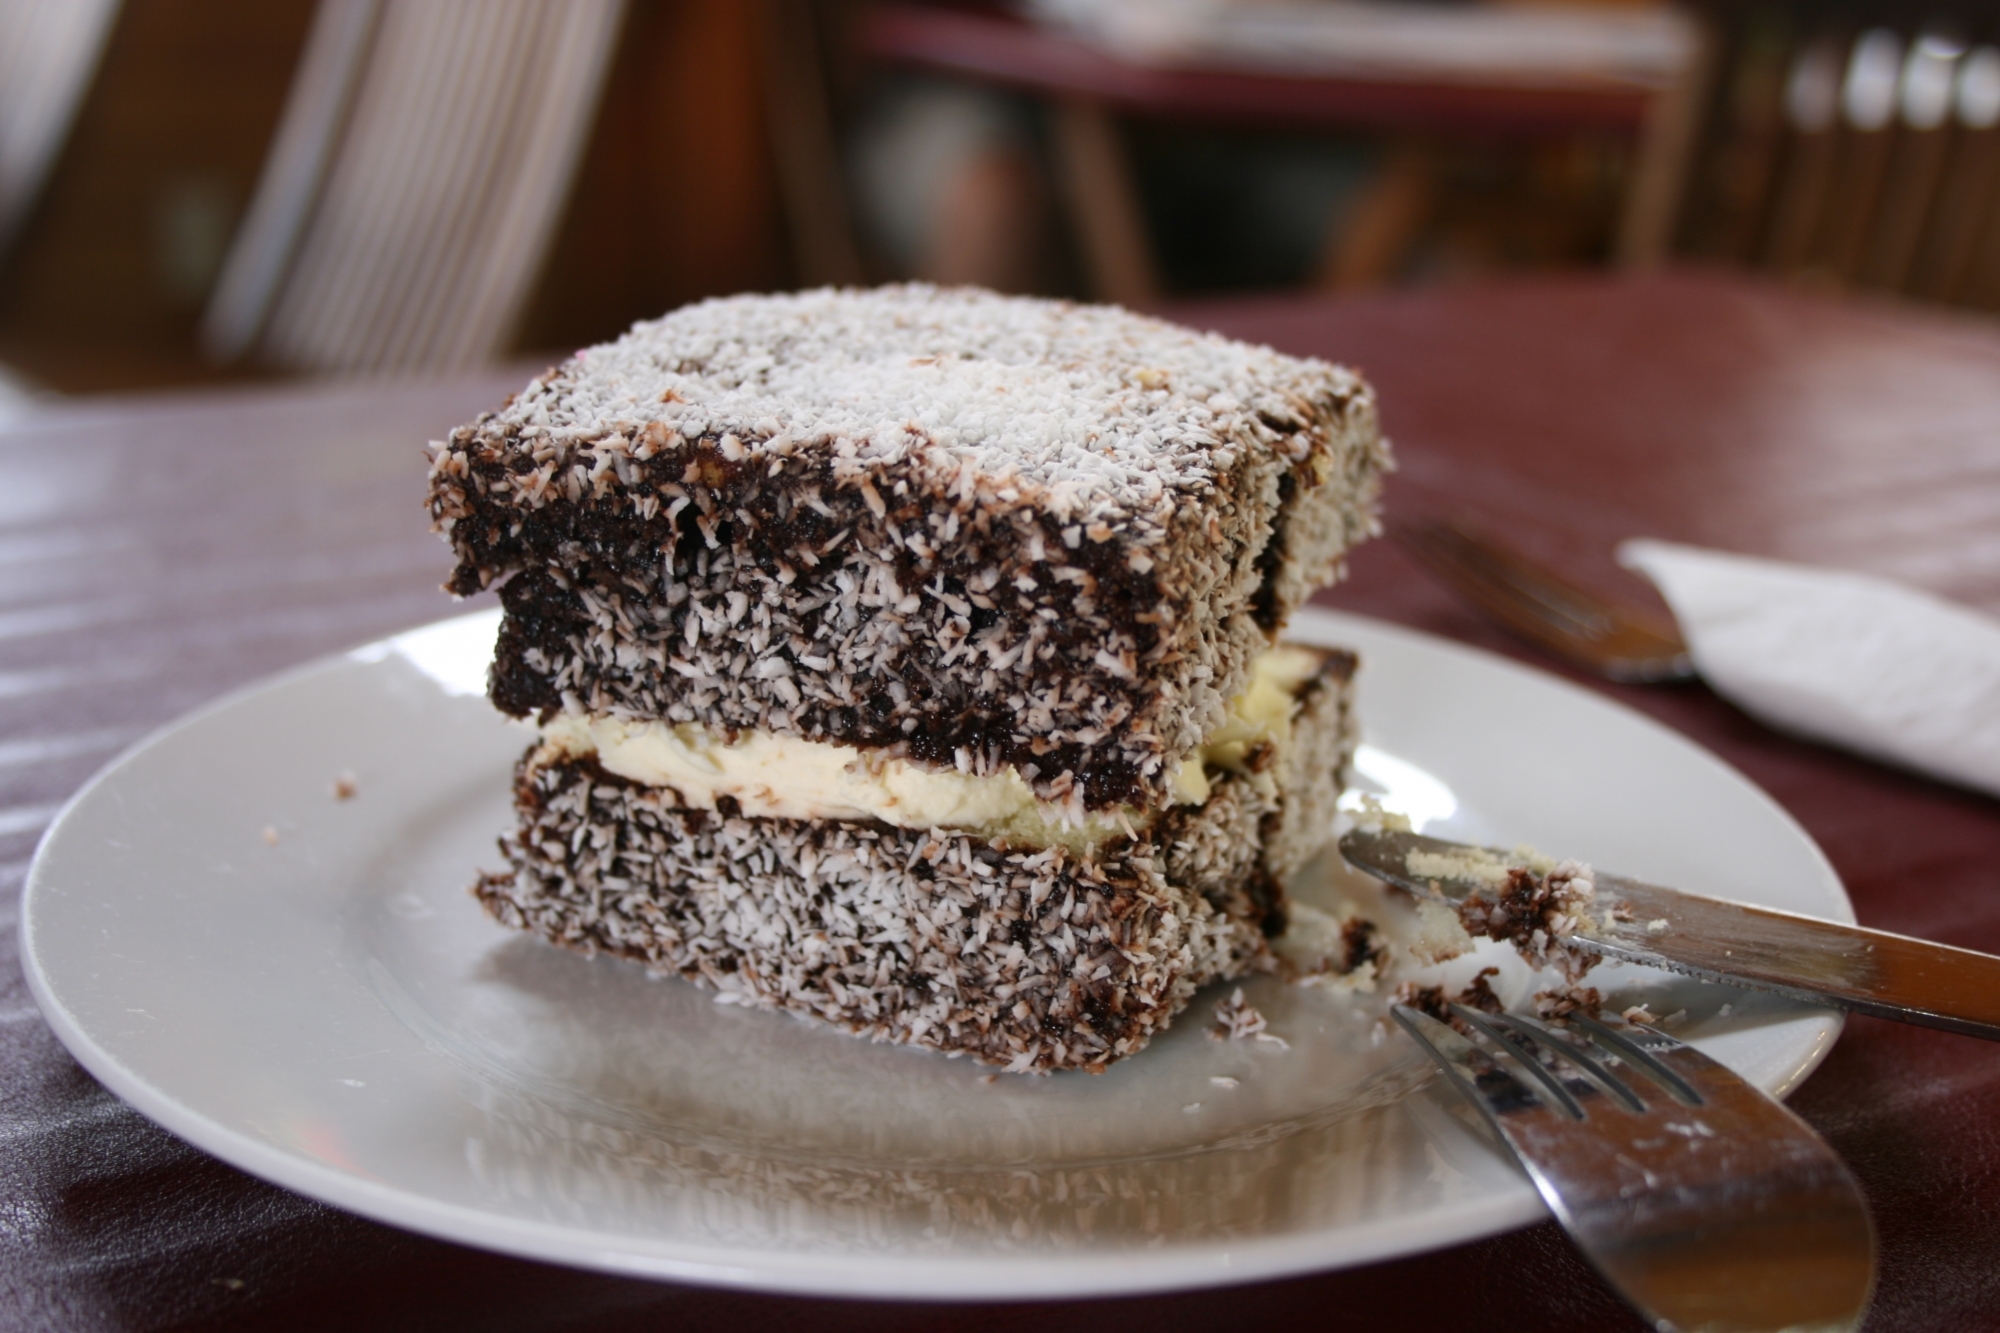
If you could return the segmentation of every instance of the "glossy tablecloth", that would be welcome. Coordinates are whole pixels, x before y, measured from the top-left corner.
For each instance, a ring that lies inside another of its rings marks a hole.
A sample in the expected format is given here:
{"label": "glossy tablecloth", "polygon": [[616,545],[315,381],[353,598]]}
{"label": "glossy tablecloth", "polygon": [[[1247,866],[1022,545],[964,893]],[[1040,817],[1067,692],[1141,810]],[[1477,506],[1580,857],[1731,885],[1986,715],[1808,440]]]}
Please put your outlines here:
{"label": "glossy tablecloth", "polygon": [[[15,960],[18,892],[37,836],[59,804],[116,751],[181,712],[272,670],[450,612],[436,586],[450,563],[420,513],[422,444],[518,385],[511,375],[219,394],[66,407],[0,431],[0,918],[8,961],[0,965],[0,1328],[842,1329],[1327,1328],[1604,1330],[1638,1328],[1551,1225],[1394,1263],[1230,1290],[1064,1305],[917,1306],[761,1297],[580,1273],[481,1253],[359,1220],[265,1185],[186,1147],[106,1094],[63,1052],[34,1009]],[[1965,318],[1801,297],[1727,278],[1680,275],[1641,281],[1565,280],[1333,303],[1287,300],[1186,308],[1190,322],[1361,366],[1377,385],[1402,464],[1389,500],[1395,511],[1463,513],[1615,594],[1649,595],[1609,559],[1618,538],[1651,535],[1895,576],[2000,615],[2000,326]],[[1870,1329],[2000,1329],[2000,1046],[1858,1018],[1792,1103],[1829,1136],[1861,1177],[1881,1232],[1884,1268]],[[1825,846],[1867,924],[2000,952],[2000,804],[1772,734],[1702,689],[1594,686],[1711,746],[1771,792]],[[1383,542],[1375,542],[1328,602],[1527,658]]]}

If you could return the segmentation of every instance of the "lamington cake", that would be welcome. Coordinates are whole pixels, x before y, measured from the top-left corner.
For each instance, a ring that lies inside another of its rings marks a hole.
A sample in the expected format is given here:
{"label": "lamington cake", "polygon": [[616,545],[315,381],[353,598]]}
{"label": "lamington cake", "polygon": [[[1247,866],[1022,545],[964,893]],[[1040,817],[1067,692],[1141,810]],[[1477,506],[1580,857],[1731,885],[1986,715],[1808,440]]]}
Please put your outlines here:
{"label": "lamington cake", "polygon": [[573,948],[617,954],[715,987],[725,999],[810,1015],[880,1040],[912,1042],[1019,1070],[1096,1069],[1143,1046],[1203,984],[1268,964],[1267,936],[1283,926],[1282,880],[1326,839],[1352,736],[1349,655],[1274,644],[1288,615],[1370,531],[1386,456],[1369,387],[1351,372],[1108,308],[907,286],[706,301],[580,353],[435,447],[428,507],[458,557],[450,592],[497,588],[506,612],[489,681],[494,703],[542,729],[516,771],[517,830],[501,844],[510,866],[474,889],[494,917]]}

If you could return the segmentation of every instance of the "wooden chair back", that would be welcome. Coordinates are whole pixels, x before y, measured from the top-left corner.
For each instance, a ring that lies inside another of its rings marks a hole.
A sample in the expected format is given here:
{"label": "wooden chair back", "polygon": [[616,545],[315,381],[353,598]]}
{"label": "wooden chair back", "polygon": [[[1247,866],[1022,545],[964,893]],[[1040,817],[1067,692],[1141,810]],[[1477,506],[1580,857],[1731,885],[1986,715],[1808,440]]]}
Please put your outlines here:
{"label": "wooden chair back", "polygon": [[1674,230],[1674,250],[1685,256],[1764,268],[1808,284],[1879,291],[1962,305],[2000,308],[2000,5],[1768,5],[1713,14],[1716,56],[1699,134]]}

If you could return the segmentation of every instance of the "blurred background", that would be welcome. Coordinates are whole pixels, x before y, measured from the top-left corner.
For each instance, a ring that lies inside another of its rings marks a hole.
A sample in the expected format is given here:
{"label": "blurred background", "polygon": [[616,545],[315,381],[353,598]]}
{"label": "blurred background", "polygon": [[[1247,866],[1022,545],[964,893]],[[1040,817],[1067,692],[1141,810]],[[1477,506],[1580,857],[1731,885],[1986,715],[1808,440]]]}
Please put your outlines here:
{"label": "blurred background", "polygon": [[2000,3],[1422,2],[1415,0],[1024,0],[1000,5],[850,0],[0,0],[0,412],[24,410],[39,398],[303,375],[424,373],[576,347],[704,295],[912,277],[1145,306],[1205,295],[1374,289],[1548,270],[1635,269],[1682,261],[1755,268],[1787,282],[1977,309],[2000,309]]}

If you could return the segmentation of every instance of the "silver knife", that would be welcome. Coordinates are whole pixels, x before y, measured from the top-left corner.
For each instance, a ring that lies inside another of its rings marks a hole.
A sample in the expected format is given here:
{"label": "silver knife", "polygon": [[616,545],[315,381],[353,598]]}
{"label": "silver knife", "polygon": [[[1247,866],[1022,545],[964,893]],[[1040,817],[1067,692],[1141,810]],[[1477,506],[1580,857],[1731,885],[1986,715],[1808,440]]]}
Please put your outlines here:
{"label": "silver knife", "polygon": [[[1716,899],[1594,870],[1595,897],[1573,932],[1560,936],[1560,943],[1599,955],[1857,1012],[2000,1041],[2000,957],[1811,917]],[[1491,874],[1471,873],[1484,865],[1521,865],[1515,854],[1401,831],[1363,827],[1342,835],[1339,850],[1354,867],[1408,891],[1457,903],[1493,886]],[[1420,873],[1412,874],[1409,861],[1415,853]]]}

